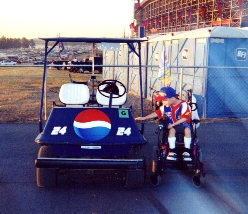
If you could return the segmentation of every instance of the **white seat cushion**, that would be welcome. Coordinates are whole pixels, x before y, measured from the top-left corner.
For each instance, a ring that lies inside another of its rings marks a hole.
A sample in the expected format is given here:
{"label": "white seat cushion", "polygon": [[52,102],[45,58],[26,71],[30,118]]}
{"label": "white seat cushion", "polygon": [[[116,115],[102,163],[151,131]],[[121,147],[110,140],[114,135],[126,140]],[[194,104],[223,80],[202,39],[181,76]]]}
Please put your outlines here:
{"label": "white seat cushion", "polygon": [[[110,94],[102,91],[100,92],[102,93],[101,95],[100,93],[97,89],[96,95],[96,99],[99,104],[104,106],[108,106],[109,104],[109,98]],[[124,104],[125,104],[127,97],[126,92],[122,97],[118,97],[118,95],[114,94],[112,94],[112,105],[115,106],[120,106]],[[120,95],[124,93],[125,90],[123,86],[117,84],[118,90],[119,88],[119,93]],[[102,90],[108,85],[102,84],[99,89]],[[107,97],[106,97],[102,95],[103,94],[105,95],[109,97]]]}
{"label": "white seat cushion", "polygon": [[59,97],[60,101],[65,104],[68,105],[82,105],[88,103],[90,98],[90,92],[88,86],[83,84],[69,83],[67,83],[62,85],[60,90]]}

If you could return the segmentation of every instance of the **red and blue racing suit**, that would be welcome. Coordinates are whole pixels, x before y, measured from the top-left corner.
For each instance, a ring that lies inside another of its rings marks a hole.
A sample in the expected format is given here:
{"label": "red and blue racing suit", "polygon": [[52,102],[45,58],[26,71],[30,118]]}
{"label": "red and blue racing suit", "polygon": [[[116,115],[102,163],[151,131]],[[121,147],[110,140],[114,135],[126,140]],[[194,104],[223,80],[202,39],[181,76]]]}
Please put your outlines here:
{"label": "red and blue racing suit", "polygon": [[180,123],[180,126],[187,127],[191,129],[191,123],[190,125],[191,119],[191,113],[190,108],[187,102],[182,100],[181,101],[178,105],[166,107],[167,106],[162,106],[157,110],[155,112],[160,120],[161,119],[162,119],[165,114],[168,118],[166,122],[166,126],[168,126],[168,124],[172,124],[182,118],[186,118],[186,121],[182,123]]}

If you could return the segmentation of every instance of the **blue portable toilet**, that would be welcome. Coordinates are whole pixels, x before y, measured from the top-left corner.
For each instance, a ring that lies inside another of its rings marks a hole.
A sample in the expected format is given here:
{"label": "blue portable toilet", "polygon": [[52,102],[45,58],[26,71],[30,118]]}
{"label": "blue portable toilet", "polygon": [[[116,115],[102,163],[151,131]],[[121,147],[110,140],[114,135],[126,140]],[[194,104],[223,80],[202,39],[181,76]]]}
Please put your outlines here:
{"label": "blue portable toilet", "polygon": [[[248,115],[247,95],[248,87],[248,75],[247,71],[248,63],[247,49],[248,45],[248,31],[244,29],[236,28],[220,27],[213,30],[214,38],[210,37],[208,59],[208,66],[217,66],[220,68],[209,68],[207,72],[206,101],[206,116],[211,118],[214,117],[247,117]],[[220,35],[219,38],[216,36]]]}

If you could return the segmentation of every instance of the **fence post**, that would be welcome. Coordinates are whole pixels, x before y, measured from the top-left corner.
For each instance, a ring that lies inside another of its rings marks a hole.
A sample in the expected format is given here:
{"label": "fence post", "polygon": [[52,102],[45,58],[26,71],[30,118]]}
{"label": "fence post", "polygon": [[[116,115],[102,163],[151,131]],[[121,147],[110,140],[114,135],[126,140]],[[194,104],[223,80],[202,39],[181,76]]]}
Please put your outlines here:
{"label": "fence post", "polygon": [[179,87],[180,91],[179,92],[180,99],[182,99],[182,89],[183,75],[183,68],[180,69],[180,74]]}
{"label": "fence post", "polygon": [[127,92],[129,92],[129,75],[130,71],[129,66],[130,64],[129,53],[130,55],[129,50],[128,48],[127,55],[127,66],[128,64],[127,71],[127,84],[126,82],[127,88]]}

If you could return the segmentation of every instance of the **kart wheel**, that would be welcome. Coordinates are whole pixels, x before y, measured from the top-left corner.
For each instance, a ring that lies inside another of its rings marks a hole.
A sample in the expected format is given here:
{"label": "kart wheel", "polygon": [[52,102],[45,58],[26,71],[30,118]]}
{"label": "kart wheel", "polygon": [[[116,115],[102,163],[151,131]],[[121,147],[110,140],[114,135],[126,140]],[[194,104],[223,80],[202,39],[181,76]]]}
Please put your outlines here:
{"label": "kart wheel", "polygon": [[[36,182],[38,187],[54,187],[57,185],[58,175],[58,171],[57,169],[45,168],[36,168]],[[38,153],[38,158],[41,157],[53,157],[55,156],[51,148],[47,146],[41,146]]]}

